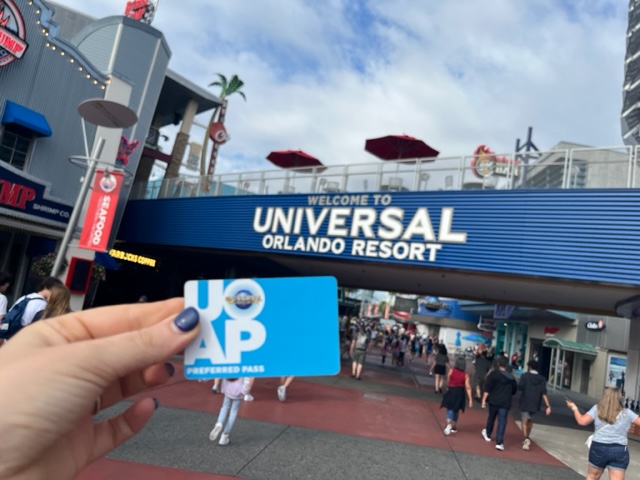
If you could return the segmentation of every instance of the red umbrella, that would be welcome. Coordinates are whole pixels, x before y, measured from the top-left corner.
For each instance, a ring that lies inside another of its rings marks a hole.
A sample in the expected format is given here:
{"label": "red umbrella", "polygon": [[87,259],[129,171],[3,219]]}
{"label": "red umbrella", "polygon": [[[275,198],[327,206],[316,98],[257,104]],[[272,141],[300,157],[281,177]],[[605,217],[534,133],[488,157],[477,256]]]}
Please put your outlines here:
{"label": "red umbrella", "polygon": [[283,151],[272,151],[266,158],[276,166],[287,169],[294,168],[302,172],[313,172],[315,166],[315,171],[319,173],[327,169],[317,158],[316,158],[300,150],[287,150]]}
{"label": "red umbrella", "polygon": [[384,160],[395,160],[425,158],[431,158],[436,157],[440,153],[421,140],[407,135],[387,135],[389,136],[366,140],[365,146],[365,150]]}

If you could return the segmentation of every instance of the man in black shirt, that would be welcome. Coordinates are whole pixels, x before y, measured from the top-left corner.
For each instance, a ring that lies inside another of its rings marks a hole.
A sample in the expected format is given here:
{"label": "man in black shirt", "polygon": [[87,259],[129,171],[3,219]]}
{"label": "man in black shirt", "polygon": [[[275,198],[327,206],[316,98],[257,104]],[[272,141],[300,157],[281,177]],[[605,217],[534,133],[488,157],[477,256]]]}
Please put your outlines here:
{"label": "man in black shirt", "polygon": [[508,361],[507,357],[499,357],[497,363],[497,369],[492,371],[488,376],[485,385],[485,391],[482,398],[482,408],[486,408],[487,401],[489,405],[489,413],[486,426],[481,432],[483,437],[487,442],[491,442],[491,436],[495,423],[497,417],[498,420],[498,426],[496,438],[496,449],[504,451],[504,438],[508,417],[508,413],[511,407],[512,401],[512,397],[517,391],[517,384],[515,379],[511,372],[507,371]]}
{"label": "man in black shirt", "polygon": [[546,380],[542,375],[538,373],[538,363],[534,360],[530,360],[527,365],[529,370],[521,376],[518,387],[521,392],[519,406],[521,411],[522,425],[522,430],[524,437],[522,449],[526,450],[530,450],[530,435],[533,424],[532,418],[535,413],[539,412],[543,399],[546,406],[546,415],[550,415],[551,410],[546,388]]}

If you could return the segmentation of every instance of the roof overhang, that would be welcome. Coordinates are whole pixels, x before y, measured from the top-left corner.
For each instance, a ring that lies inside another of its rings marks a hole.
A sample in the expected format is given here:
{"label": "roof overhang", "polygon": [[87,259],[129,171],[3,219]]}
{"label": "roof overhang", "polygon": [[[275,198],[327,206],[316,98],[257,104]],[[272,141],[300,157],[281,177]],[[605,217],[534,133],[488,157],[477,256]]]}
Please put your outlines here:
{"label": "roof overhang", "polygon": [[551,348],[558,348],[562,350],[593,356],[597,356],[597,350],[593,345],[554,338],[548,338],[543,342],[543,346]]}
{"label": "roof overhang", "polygon": [[167,70],[163,86],[156,107],[154,121],[154,126],[161,127],[172,124],[178,124],[184,115],[187,106],[190,100],[194,101],[198,104],[196,115],[213,109],[222,104],[221,99],[199,86],[171,70]]}

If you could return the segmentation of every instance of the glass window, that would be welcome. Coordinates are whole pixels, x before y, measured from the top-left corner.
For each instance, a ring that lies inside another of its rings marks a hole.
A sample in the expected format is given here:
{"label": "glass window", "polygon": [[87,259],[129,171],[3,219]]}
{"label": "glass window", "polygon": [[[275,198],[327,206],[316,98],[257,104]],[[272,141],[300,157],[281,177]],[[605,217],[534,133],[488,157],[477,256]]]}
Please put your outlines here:
{"label": "glass window", "polygon": [[27,159],[27,157],[33,134],[27,129],[13,125],[5,125],[0,140],[0,160],[20,169],[24,169]]}

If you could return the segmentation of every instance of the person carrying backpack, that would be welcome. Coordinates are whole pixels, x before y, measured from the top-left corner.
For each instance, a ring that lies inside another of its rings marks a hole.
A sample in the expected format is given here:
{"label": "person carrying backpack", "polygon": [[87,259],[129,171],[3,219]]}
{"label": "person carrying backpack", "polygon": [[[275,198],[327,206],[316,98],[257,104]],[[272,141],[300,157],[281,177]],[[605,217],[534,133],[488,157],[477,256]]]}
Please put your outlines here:
{"label": "person carrying backpack", "polygon": [[370,340],[370,335],[365,330],[364,326],[360,325],[358,329],[358,333],[355,335],[351,345],[351,357],[353,358],[352,369],[352,377],[355,377],[357,380],[361,380],[362,369],[365,361],[368,344]]}
{"label": "person carrying backpack", "polygon": [[34,318],[44,310],[51,293],[51,289],[55,286],[63,285],[61,281],[54,277],[47,277],[40,284],[37,291],[23,296],[18,299],[4,317],[0,326],[0,339],[9,340],[20,330],[34,321]]}

